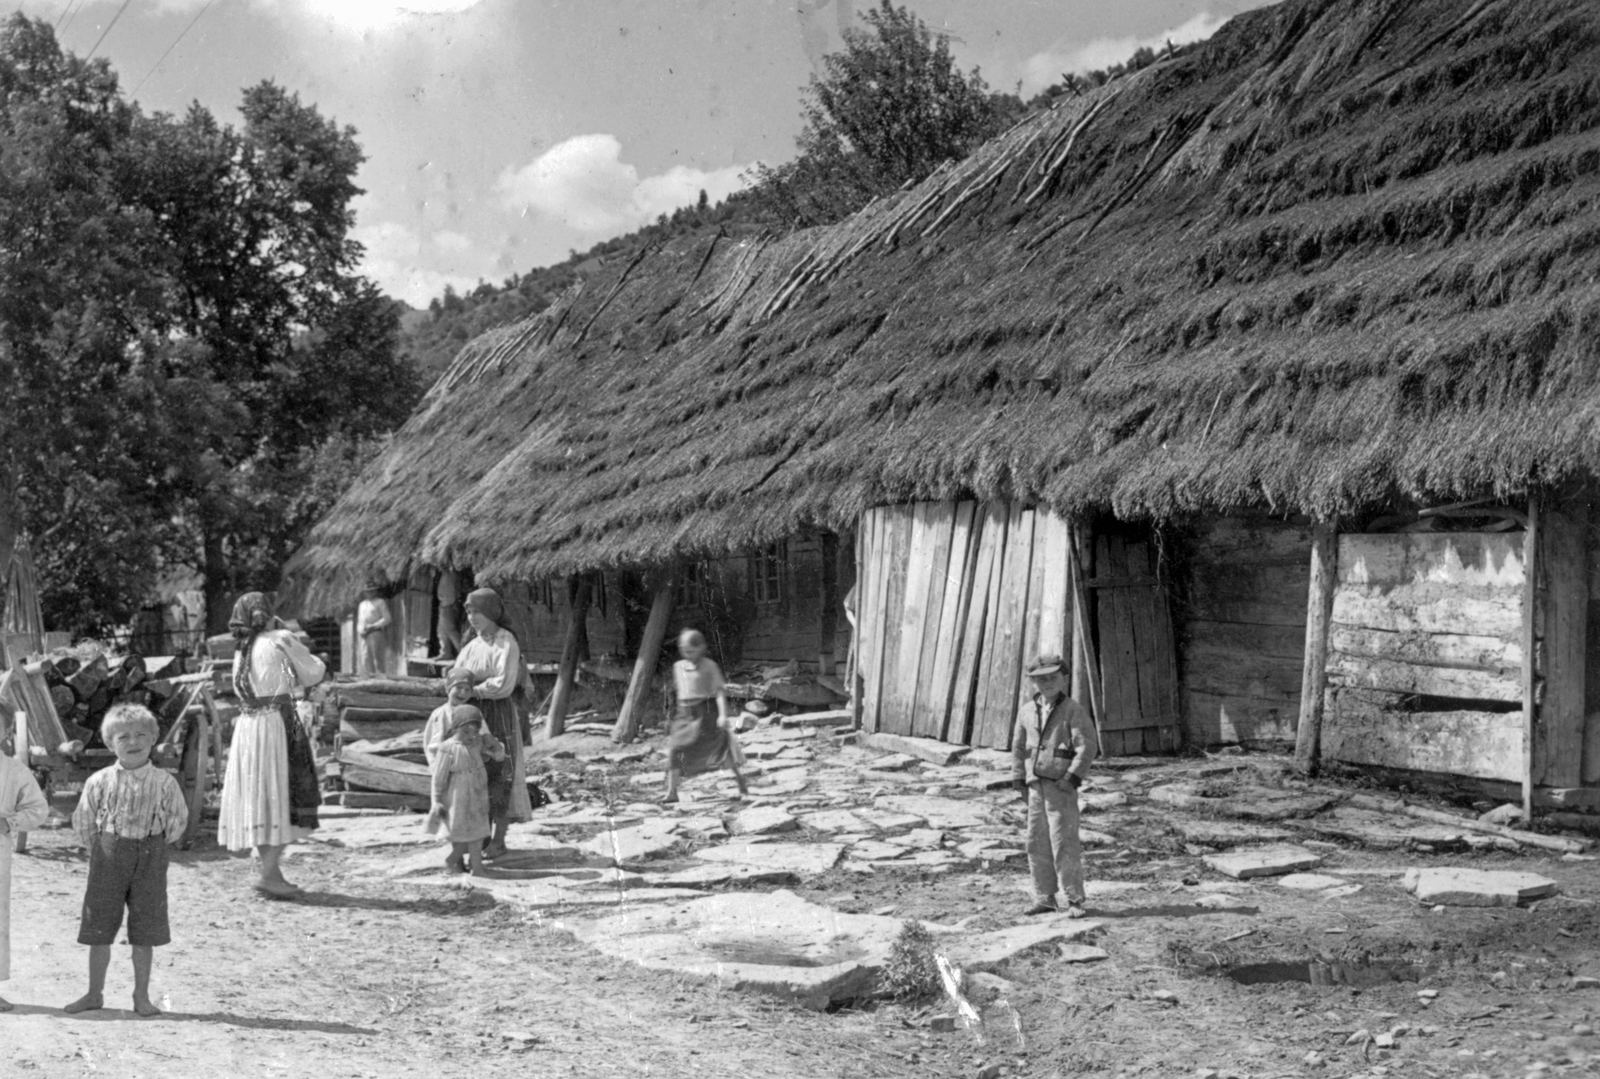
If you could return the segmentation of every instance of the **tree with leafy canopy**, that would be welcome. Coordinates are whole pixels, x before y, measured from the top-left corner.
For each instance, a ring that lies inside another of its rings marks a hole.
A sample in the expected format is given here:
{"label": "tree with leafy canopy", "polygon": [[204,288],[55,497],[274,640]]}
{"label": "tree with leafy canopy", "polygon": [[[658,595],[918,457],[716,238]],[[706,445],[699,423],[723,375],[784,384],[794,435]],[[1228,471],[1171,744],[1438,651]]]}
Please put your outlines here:
{"label": "tree with leafy canopy", "polygon": [[755,169],[755,197],[764,209],[786,223],[806,226],[836,222],[878,197],[926,177],[944,161],[962,159],[977,145],[999,133],[1020,114],[1021,104],[1014,96],[991,93],[977,68],[965,74],[956,67],[946,34],[934,35],[914,13],[885,1],[862,14],[867,28],[847,30],[842,50],[822,57],[823,74],[812,77],[805,93],[802,130],[797,139],[798,157],[779,167],[760,165]]}
{"label": "tree with leafy canopy", "polygon": [[416,376],[397,356],[398,307],[354,271],[362,249],[349,238],[361,151],[354,136],[271,82],[245,91],[240,130],[220,124],[197,104],[182,117],[144,114],[122,98],[110,65],[62,52],[49,25],[18,15],[0,27],[0,378],[12,388],[11,422],[0,424],[0,549],[19,528],[36,537],[47,621],[85,632],[123,621],[145,599],[162,569],[184,563],[202,571],[212,630],[225,621],[227,593],[275,586],[282,559],[384,433],[403,420],[419,393]]}

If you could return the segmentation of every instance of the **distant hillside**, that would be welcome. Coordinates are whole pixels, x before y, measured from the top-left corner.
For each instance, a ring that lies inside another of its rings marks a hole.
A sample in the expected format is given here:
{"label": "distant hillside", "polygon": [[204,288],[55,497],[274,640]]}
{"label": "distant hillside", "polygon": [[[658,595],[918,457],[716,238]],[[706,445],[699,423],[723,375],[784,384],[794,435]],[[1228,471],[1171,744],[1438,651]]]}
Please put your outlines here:
{"label": "distant hillside", "polygon": [[484,281],[469,293],[459,294],[449,288],[425,310],[409,309],[402,317],[402,351],[418,371],[425,386],[433,383],[467,341],[494,327],[527,317],[544,309],[577,280],[634,255],[642,246],[706,228],[721,227],[731,232],[760,229],[766,222],[760,205],[743,191],[711,207],[703,191],[698,206],[682,208],[639,230],[596,245],[557,264],[510,277],[498,286]]}

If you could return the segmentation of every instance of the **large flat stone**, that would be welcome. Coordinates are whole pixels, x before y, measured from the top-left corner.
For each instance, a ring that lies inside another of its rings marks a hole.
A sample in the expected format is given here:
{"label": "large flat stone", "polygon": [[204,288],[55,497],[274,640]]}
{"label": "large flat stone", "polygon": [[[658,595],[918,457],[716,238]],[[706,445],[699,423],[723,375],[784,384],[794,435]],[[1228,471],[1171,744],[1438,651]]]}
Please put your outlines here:
{"label": "large flat stone", "polygon": [[482,877],[453,880],[418,881],[419,885],[438,883],[442,887],[482,890],[490,894],[497,900],[528,909],[540,909],[570,907],[634,907],[690,899],[704,894],[690,889],[635,887],[594,887],[585,882],[559,878],[543,879],[507,879]]}
{"label": "large flat stone", "polygon": [[921,850],[931,850],[941,848],[945,834],[938,829],[918,828],[902,834],[887,837],[884,841],[897,846]]}
{"label": "large flat stone", "polygon": [[830,1001],[871,995],[901,923],[893,918],[847,914],[809,902],[785,889],[768,894],[736,892],[634,911],[620,917],[572,921],[567,926],[577,938],[602,953],[646,967],[713,979],[725,988],[763,993],[790,1000],[813,1009],[823,1009]]}
{"label": "large flat stone", "polygon": [[618,866],[635,863],[659,857],[671,851],[680,840],[674,834],[678,822],[671,818],[657,818],[626,828],[608,829],[582,844],[582,848],[595,856],[612,859]]}
{"label": "large flat stone", "polygon": [[1206,818],[1180,818],[1173,821],[1173,825],[1187,842],[1209,847],[1224,848],[1251,844],[1282,843],[1294,839],[1296,834],[1288,830],[1235,821],[1218,820]]}
{"label": "large flat stone", "polygon": [[800,821],[804,827],[818,831],[832,833],[842,832],[847,833],[865,832],[867,825],[857,814],[847,809],[836,809],[811,813],[801,816]]}
{"label": "large flat stone", "polygon": [[989,823],[991,819],[990,807],[982,801],[969,800],[963,801],[938,796],[916,795],[889,795],[874,799],[874,807],[880,810],[920,817],[929,827],[940,829],[955,829],[979,826]]}
{"label": "large flat stone", "polygon": [[1470,839],[1480,834],[1442,824],[1421,821],[1356,807],[1340,806],[1328,813],[1311,820],[1297,822],[1296,826],[1306,832],[1326,838],[1358,843],[1368,848],[1382,850],[1402,849],[1419,845],[1456,847],[1468,844]]}
{"label": "large flat stone", "polygon": [[908,754],[900,753],[891,753],[870,760],[860,766],[863,771],[874,772],[884,772],[903,771],[919,764],[919,758]]}
{"label": "large flat stone", "polygon": [[907,848],[876,840],[857,841],[850,846],[848,853],[851,858],[861,860],[881,860],[898,858],[908,854]]}
{"label": "large flat stone", "polygon": [[773,870],[784,869],[801,878],[817,876],[831,869],[838,861],[845,848],[841,845],[830,843],[794,843],[735,840],[724,845],[705,848],[694,852],[694,858],[706,862],[738,864]]}
{"label": "large flat stone", "polygon": [[1185,782],[1158,786],[1151,789],[1148,796],[1153,801],[1186,810],[1201,810],[1231,817],[1256,820],[1275,821],[1313,817],[1338,803],[1339,795],[1253,786],[1241,786],[1231,791],[1224,797],[1205,797],[1202,784]]}
{"label": "large flat stone", "polygon": [[874,732],[861,734],[857,745],[890,753],[907,754],[932,764],[943,766],[955,764],[971,752],[970,747],[929,739]]}
{"label": "large flat stone", "polygon": [[1287,845],[1236,851],[1206,856],[1202,859],[1205,865],[1222,874],[1240,880],[1271,876],[1276,876],[1308,870],[1320,864],[1320,857],[1303,848]]}
{"label": "large flat stone", "polygon": [[1080,808],[1085,813],[1098,813],[1125,806],[1129,801],[1127,793],[1119,791],[1093,791],[1080,794]]}
{"label": "large flat stone", "polygon": [[1104,925],[1099,921],[1069,918],[1064,915],[1047,915],[1032,919],[1021,925],[988,933],[974,935],[952,942],[947,953],[952,963],[969,973],[983,971],[991,972],[1004,963],[1031,950],[1082,938],[1099,931]]}
{"label": "large flat stone", "polygon": [[1495,871],[1463,868],[1443,867],[1408,870],[1403,880],[1404,886],[1424,904],[1480,907],[1511,906],[1552,895],[1559,890],[1556,882],[1537,874],[1517,871]]}
{"label": "large flat stone", "polygon": [[731,883],[764,884],[791,883],[796,875],[786,868],[766,868],[728,863],[707,863],[664,874],[650,874],[641,882],[652,887],[689,888],[707,888]]}
{"label": "large flat stone", "polygon": [[799,824],[789,812],[776,806],[762,806],[745,809],[728,819],[728,832],[735,836],[779,834],[797,829]]}

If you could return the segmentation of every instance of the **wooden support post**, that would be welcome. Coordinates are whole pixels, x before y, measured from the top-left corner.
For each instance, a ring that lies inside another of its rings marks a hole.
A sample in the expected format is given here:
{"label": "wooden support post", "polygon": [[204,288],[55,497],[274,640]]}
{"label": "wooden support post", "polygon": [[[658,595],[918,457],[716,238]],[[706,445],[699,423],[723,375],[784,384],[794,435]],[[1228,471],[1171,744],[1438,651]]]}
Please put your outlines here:
{"label": "wooden support post", "polygon": [[640,725],[640,715],[650,697],[651,688],[668,622],[672,612],[677,582],[676,568],[670,566],[662,570],[654,592],[650,612],[644,628],[630,683],[613,732],[613,741],[623,744],[632,743],[637,737]]}
{"label": "wooden support post", "polygon": [[1537,787],[1574,788],[1583,784],[1582,763],[1586,716],[1585,710],[1589,592],[1587,560],[1588,505],[1582,492],[1569,489],[1559,499],[1551,492],[1541,508],[1539,524],[1542,646],[1539,661],[1540,696],[1534,752],[1534,780]]}
{"label": "wooden support post", "polygon": [[1523,821],[1530,824],[1533,816],[1534,750],[1536,715],[1536,673],[1539,517],[1539,493],[1531,488],[1528,495],[1527,522],[1524,538],[1524,569],[1522,690],[1523,704],[1523,752],[1522,771]]}
{"label": "wooden support post", "polygon": [[[25,766],[31,766],[31,748],[27,712],[18,710],[14,714],[14,749],[16,759]],[[29,833],[20,831],[14,834],[13,845],[15,853],[26,853]]]}
{"label": "wooden support post", "polygon": [[568,612],[563,650],[559,665],[556,685],[551,698],[546,725],[546,738],[554,738],[563,734],[572,691],[576,679],[581,647],[585,637],[585,624],[590,600],[591,584],[588,575],[580,574],[568,579],[568,594],[571,599]]}
{"label": "wooden support post", "polygon": [[1320,520],[1313,524],[1304,652],[1295,764],[1298,771],[1309,774],[1317,767],[1327,679],[1326,673],[1331,614],[1337,580],[1337,532],[1334,523]]}

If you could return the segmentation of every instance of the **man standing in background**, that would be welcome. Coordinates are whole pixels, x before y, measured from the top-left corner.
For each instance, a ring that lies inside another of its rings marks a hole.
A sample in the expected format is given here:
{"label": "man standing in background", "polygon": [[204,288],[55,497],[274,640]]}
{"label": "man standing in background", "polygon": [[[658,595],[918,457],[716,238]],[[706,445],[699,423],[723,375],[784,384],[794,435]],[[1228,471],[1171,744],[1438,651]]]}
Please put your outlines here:
{"label": "man standing in background", "polygon": [[356,626],[359,643],[359,673],[365,675],[378,675],[390,673],[388,640],[385,632],[392,622],[389,606],[382,594],[381,586],[375,581],[368,581],[357,610]]}

